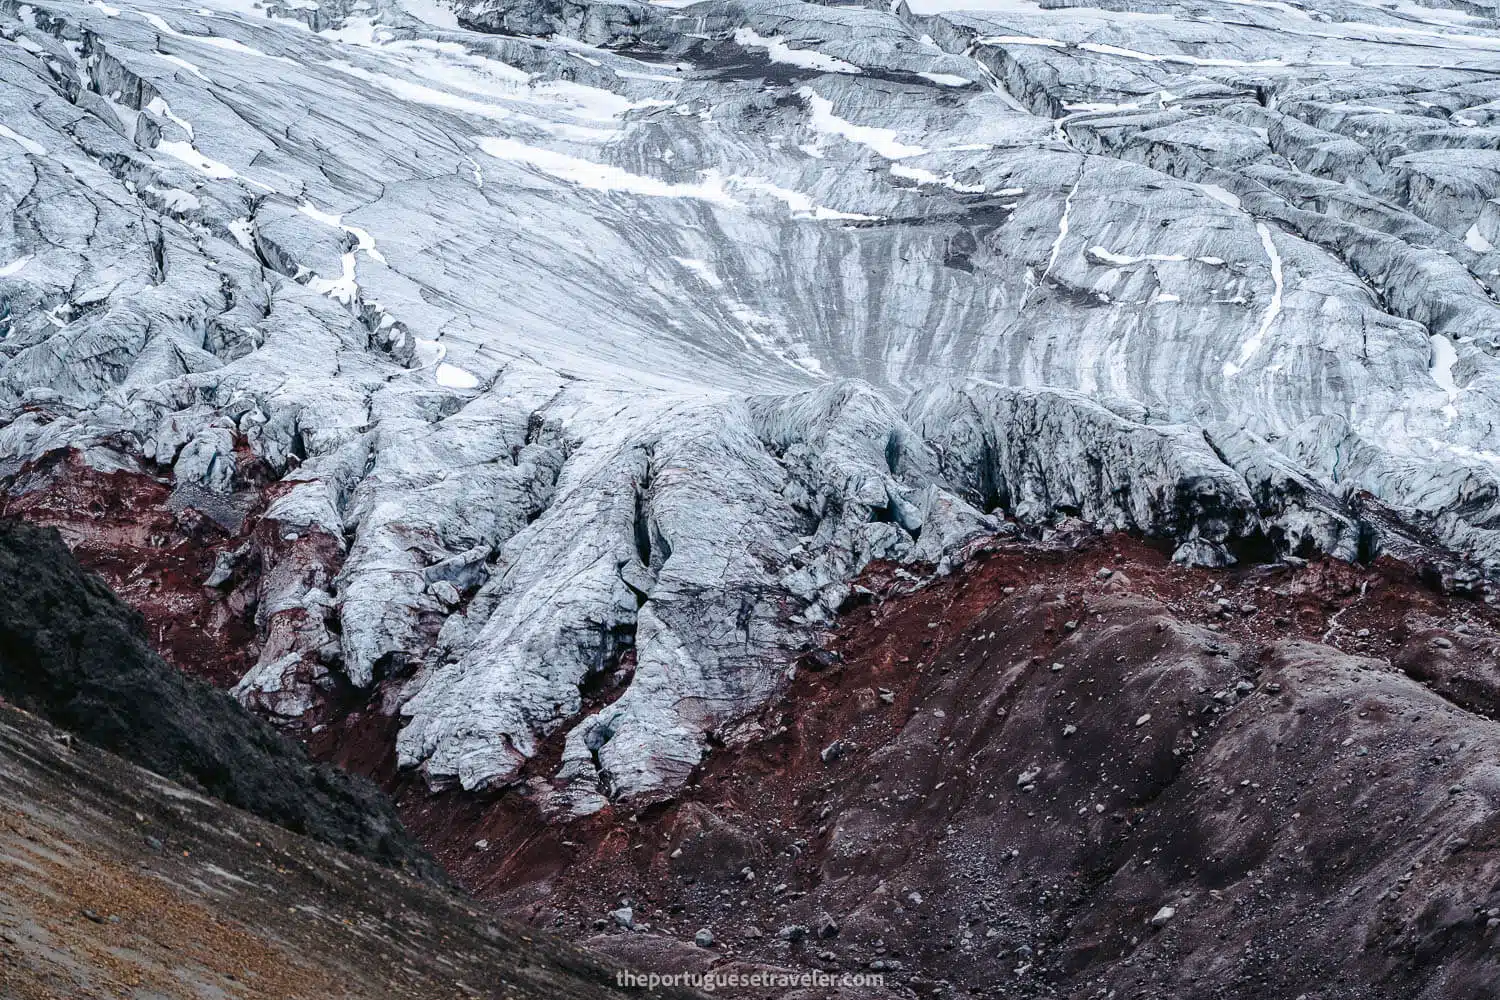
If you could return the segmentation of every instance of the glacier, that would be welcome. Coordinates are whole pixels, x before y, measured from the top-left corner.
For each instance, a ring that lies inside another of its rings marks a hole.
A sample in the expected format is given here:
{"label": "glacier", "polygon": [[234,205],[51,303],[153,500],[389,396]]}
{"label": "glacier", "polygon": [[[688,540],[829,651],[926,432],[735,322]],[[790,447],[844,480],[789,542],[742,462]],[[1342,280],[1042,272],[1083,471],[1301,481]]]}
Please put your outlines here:
{"label": "glacier", "polygon": [[[290,719],[308,710],[325,669],[359,690],[395,680],[399,759],[436,786],[493,787],[520,780],[549,740],[561,741],[561,764],[535,786],[553,807],[574,814],[671,795],[715,741],[775,695],[873,560],[943,572],[988,537],[1069,516],[1163,540],[1184,563],[1321,555],[1363,559],[1422,538],[1456,557],[1458,580],[1500,576],[1500,306],[1500,35],[1487,4],[1240,0],[818,4],[764,0],[359,0],[123,0],[0,2],[0,197],[0,476],[10,497],[34,490],[37,462],[66,451],[96,470],[167,477],[186,503],[251,509],[242,558],[257,560],[258,661],[235,690],[244,701]],[[585,697],[599,677],[624,670],[622,691],[604,705]]]}

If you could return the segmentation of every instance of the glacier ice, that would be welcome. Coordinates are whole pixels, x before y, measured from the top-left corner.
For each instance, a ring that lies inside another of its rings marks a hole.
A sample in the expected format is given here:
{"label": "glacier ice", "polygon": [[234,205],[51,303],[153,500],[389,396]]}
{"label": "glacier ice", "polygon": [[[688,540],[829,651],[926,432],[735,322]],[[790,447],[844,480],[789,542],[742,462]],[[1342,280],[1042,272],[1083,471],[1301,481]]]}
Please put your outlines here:
{"label": "glacier ice", "polygon": [[[1359,557],[1396,521],[1427,533],[1489,575],[1498,572],[1500,276],[1500,30],[1457,0],[1401,9],[1357,0],[1273,4],[1128,2],[821,5],[764,1],[274,0],[40,0],[0,7],[0,198],[0,455],[9,491],[24,489],[27,464],[67,448],[112,468],[142,461],[210,494],[245,490],[235,456],[249,455],[272,474],[256,519],[260,660],[237,691],[269,711],[293,716],[310,704],[300,664],[335,669],[358,688],[402,677],[399,759],[435,783],[480,788],[517,780],[549,738],[564,744],[551,791],[572,812],[669,794],[700,760],[706,741],[772,697],[872,559],[946,567],[984,536],[1063,513],[1169,540],[1182,561],[1225,564],[1252,550]],[[585,697],[594,679],[630,662],[628,685],[607,705]]]}

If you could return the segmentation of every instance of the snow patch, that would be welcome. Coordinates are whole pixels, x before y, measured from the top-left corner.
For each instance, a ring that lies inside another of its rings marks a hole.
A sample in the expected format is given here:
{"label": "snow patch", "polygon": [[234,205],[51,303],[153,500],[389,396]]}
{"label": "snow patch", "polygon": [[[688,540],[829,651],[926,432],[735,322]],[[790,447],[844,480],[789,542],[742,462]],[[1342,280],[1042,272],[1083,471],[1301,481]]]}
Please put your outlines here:
{"label": "snow patch", "polygon": [[159,31],[172,37],[189,41],[239,54],[291,64],[296,64],[291,60],[282,56],[274,56],[232,38],[213,35],[200,35],[182,32],[174,28],[162,17],[154,13],[134,11]]}
{"label": "snow patch", "polygon": [[953,87],[967,86],[973,82],[969,78],[959,75],[934,72],[922,72],[918,75],[940,86]]}
{"label": "snow patch", "polygon": [[331,61],[326,64],[334,69],[379,87],[396,97],[406,101],[497,120],[511,120],[516,116],[511,110],[435,88],[375,72],[340,61]]}
{"label": "snow patch", "polygon": [[472,373],[464,369],[449,363],[444,362],[438,364],[435,371],[435,376],[438,383],[447,388],[462,390],[475,389],[479,384],[480,380]]}
{"label": "snow patch", "polygon": [[667,99],[632,100],[614,92],[565,80],[533,82],[530,74],[497,60],[474,57],[456,43],[415,40],[381,44],[381,53],[400,57],[403,68],[427,82],[416,82],[335,60],[326,63],[329,67],[372,84],[403,100],[501,121],[515,120],[540,105],[547,109],[534,123],[556,133],[576,132],[581,139],[603,138],[599,131],[557,122],[558,113],[585,121],[613,124],[629,111],[671,105]]}
{"label": "snow patch", "polygon": [[146,109],[157,116],[171,121],[184,131],[190,140],[194,138],[194,130],[192,124],[173,113],[168,103],[158,95],[149,102]]}
{"label": "snow patch", "polygon": [[1022,301],[1022,310],[1029,302],[1032,292],[1044,282],[1053,269],[1060,254],[1062,246],[1070,230],[1070,219],[1073,201],[1082,178],[1082,172],[1071,186],[1064,200],[1063,209],[1059,220],[1058,231],[1051,247],[1047,264],[1039,278],[1033,279],[1029,268],[1027,269],[1026,278],[1027,289]]}
{"label": "snow patch", "polygon": [[414,355],[421,368],[434,367],[446,357],[447,347],[439,341],[415,337],[414,342]]}
{"label": "snow patch", "polygon": [[[268,6],[260,0],[209,0],[214,4],[213,9],[201,8],[196,12],[204,16],[211,16],[222,13],[227,13],[269,20],[276,19],[280,25],[289,27],[293,30],[311,30],[300,20],[280,17]],[[314,0],[281,0],[281,5],[292,9],[311,10],[319,10],[319,4]]]}
{"label": "snow patch", "polygon": [[772,197],[785,203],[791,211],[793,219],[806,219],[818,221],[878,221],[880,217],[831,209],[817,204],[807,194],[778,186],[762,179],[743,177],[730,177],[728,183]]}
{"label": "snow patch", "polygon": [[346,306],[352,305],[360,291],[356,278],[356,261],[354,252],[347,252],[341,256],[341,273],[338,278],[328,279],[304,270],[298,277],[307,277],[306,285],[317,293],[331,297]]}
{"label": "snow patch", "polygon": [[231,179],[239,176],[236,171],[226,165],[205,156],[194,147],[190,142],[178,140],[159,142],[155,148],[159,151],[175,158],[214,179]]}
{"label": "snow patch", "polygon": [[341,27],[328,29],[318,32],[320,36],[343,43],[363,47],[377,47],[396,38],[394,32],[384,26],[376,24],[368,18],[351,17],[346,19]]}
{"label": "snow patch", "polygon": [[1458,359],[1455,346],[1449,338],[1440,334],[1432,334],[1431,338],[1432,354],[1429,371],[1434,382],[1447,394],[1448,402],[1442,409],[1447,420],[1450,424],[1457,416],[1456,401],[1460,392],[1453,375],[1453,369]]}
{"label": "snow patch", "polygon": [[20,135],[5,125],[0,124],[0,136],[19,145],[27,152],[34,156],[43,157],[47,155],[47,150],[43,145],[25,136]]}
{"label": "snow patch", "polygon": [[363,228],[343,223],[341,215],[326,212],[319,209],[310,202],[304,201],[299,204],[299,211],[322,224],[339,229],[355,237],[358,250],[364,252],[381,263],[386,263],[385,257],[377,248],[374,239],[368,231]]}
{"label": "snow patch", "polygon": [[769,196],[783,202],[792,210],[793,218],[815,220],[876,221],[881,217],[831,209],[817,204],[807,194],[781,187],[758,178],[722,175],[716,170],[703,171],[697,181],[675,182],[633,173],[612,165],[598,163],[551,150],[530,146],[506,137],[480,137],[475,141],[483,152],[496,159],[525,164],[553,177],[589,190],[662,198],[684,198],[704,201],[728,208],[744,208],[743,203],[729,192],[732,187]]}
{"label": "snow patch", "polygon": [[698,259],[679,257],[673,257],[672,260],[685,269],[693,273],[708,286],[715,288],[720,288],[725,284],[706,262]]}
{"label": "snow patch", "polygon": [[761,36],[749,27],[741,27],[735,31],[734,42],[743,48],[758,48],[765,49],[771,61],[823,72],[854,74],[863,73],[861,68],[845,61],[810,49],[793,49],[779,36],[767,37]]}
{"label": "snow patch", "polygon": [[674,102],[664,99],[649,99],[634,101],[614,92],[565,80],[555,80],[537,83],[531,92],[540,97],[557,101],[565,105],[567,110],[586,119],[604,122],[613,122],[632,110],[669,106]]}
{"label": "snow patch", "polygon": [[1208,58],[1176,54],[1166,55],[1154,54],[1102,43],[1084,42],[1079,44],[1078,48],[1094,53],[1154,63],[1179,63],[1204,67],[1265,67],[1286,65],[1282,59],[1274,58],[1252,61],[1217,58]]}
{"label": "snow patch", "polygon": [[923,185],[937,185],[947,187],[953,190],[966,193],[982,193],[986,190],[983,184],[966,184],[959,182],[950,174],[941,175],[929,170],[897,162],[890,167],[890,173],[895,176],[911,180]]}
{"label": "snow patch", "polygon": [[525,164],[556,178],[589,190],[626,193],[640,196],[699,199],[727,206],[738,206],[738,202],[727,193],[717,175],[707,174],[705,180],[692,183],[674,183],[647,176],[634,174],[615,166],[595,163],[562,153],[530,146],[505,137],[481,137],[475,140],[482,151],[495,159]]}
{"label": "snow patch", "polygon": [[308,201],[299,203],[299,212],[327,226],[338,229],[354,237],[356,244],[355,248],[344,253],[341,258],[341,276],[335,279],[327,279],[314,275],[307,281],[308,286],[319,293],[327,295],[347,306],[351,305],[358,297],[360,289],[357,280],[357,253],[363,252],[380,263],[386,263],[385,256],[377,249],[374,239],[368,231],[356,226],[344,224],[341,216],[321,210]]}
{"label": "snow patch", "polygon": [[1184,255],[1174,254],[1150,254],[1139,256],[1131,256],[1112,252],[1101,246],[1095,246],[1088,248],[1087,255],[1101,262],[1118,265],[1128,265],[1147,261],[1170,262],[1184,262],[1191,259]]}
{"label": "snow patch", "polygon": [[458,30],[460,27],[456,13],[451,6],[441,0],[400,0],[401,5],[413,16],[435,27],[448,30]]}
{"label": "snow patch", "polygon": [[309,202],[304,201],[299,206],[299,212],[329,227],[341,227],[341,215],[326,212],[317,208]]}
{"label": "snow patch", "polygon": [[184,213],[201,209],[201,203],[198,198],[189,192],[174,188],[159,188],[149,184],[143,189],[148,193],[157,197],[166,207],[170,212]]}
{"label": "snow patch", "polygon": [[1282,309],[1284,290],[1283,262],[1274,244],[1270,230],[1265,223],[1257,223],[1257,230],[1270,263],[1274,287],[1272,299],[1255,334],[1243,346],[1237,362],[1224,362],[1223,373],[1226,378],[1237,376],[1247,362],[1261,349],[1271,326],[1279,316]]}
{"label": "snow patch", "polygon": [[1027,45],[1060,48],[1066,47],[1066,43],[1060,40],[1044,37],[1009,35],[997,35],[995,36],[984,36],[977,39],[978,44],[989,46],[1018,45]]}
{"label": "snow patch", "polygon": [[893,160],[919,155],[928,152],[925,148],[901,143],[895,130],[868,126],[856,125],[835,115],[831,101],[818,94],[810,87],[801,87],[798,94],[810,103],[811,111],[810,125],[818,132],[840,136],[848,141],[865,146],[883,157]]}
{"label": "snow patch", "polygon": [[951,11],[1015,14],[1045,14],[1053,12],[1042,7],[1038,0],[907,0],[909,9],[916,14],[934,14]]}
{"label": "snow patch", "polygon": [[1222,187],[1214,184],[1199,184],[1198,187],[1206,194],[1217,201],[1238,210],[1242,210],[1242,202],[1238,196]]}
{"label": "snow patch", "polygon": [[180,57],[158,51],[154,53],[156,57],[179,67],[187,71],[202,80],[209,81],[208,77],[194,64]]}
{"label": "snow patch", "polygon": [[253,252],[254,248],[253,241],[253,224],[248,217],[240,217],[229,222],[227,228],[240,246],[246,250]]}

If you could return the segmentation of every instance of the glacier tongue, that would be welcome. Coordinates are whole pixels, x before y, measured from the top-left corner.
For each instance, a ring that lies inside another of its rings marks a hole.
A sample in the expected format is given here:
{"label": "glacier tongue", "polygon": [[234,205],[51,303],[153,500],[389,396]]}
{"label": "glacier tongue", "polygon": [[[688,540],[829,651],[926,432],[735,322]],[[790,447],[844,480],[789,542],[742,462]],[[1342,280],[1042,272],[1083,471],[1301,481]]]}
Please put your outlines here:
{"label": "glacier tongue", "polygon": [[872,559],[946,567],[979,538],[1062,514],[1170,540],[1180,561],[1222,565],[1249,551],[1356,558],[1424,532],[1492,576],[1500,569],[1500,381],[1500,252],[1500,31],[1461,2],[1392,8],[1359,0],[1244,2],[947,5],[507,0],[250,3],[240,0],[41,1],[0,6],[0,189],[12,223],[0,230],[0,465],[12,497],[43,458],[71,448],[96,470],[160,469],[200,504],[259,491],[244,551],[261,563],[254,610],[260,660],[237,689],[243,699],[289,717],[313,704],[330,668],[358,688],[401,683],[398,758],[436,783],[478,788],[514,781],[552,737],[563,746],[547,795],[572,812],[670,794],[700,760],[706,741],[772,697]]}

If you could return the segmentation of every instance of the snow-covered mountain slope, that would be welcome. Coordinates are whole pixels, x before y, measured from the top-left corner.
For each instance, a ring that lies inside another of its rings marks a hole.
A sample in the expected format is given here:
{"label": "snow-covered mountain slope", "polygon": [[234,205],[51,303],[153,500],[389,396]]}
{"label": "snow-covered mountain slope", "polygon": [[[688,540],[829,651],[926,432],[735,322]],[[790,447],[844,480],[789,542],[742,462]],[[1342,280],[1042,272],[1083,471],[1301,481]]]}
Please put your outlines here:
{"label": "snow-covered mountain slope", "polygon": [[[301,715],[336,675],[359,687],[400,679],[400,759],[437,782],[480,788],[512,780],[550,734],[569,732],[548,796],[573,813],[671,791],[692,770],[705,742],[775,694],[805,643],[871,558],[942,566],[975,538],[1062,511],[1172,541],[1181,561],[1216,565],[1253,551],[1362,557],[1411,533],[1439,541],[1487,574],[1500,567],[1496,353],[1500,348],[1500,37],[1484,4],[1235,0],[1101,4],[986,2],[982,13],[778,2],[330,2],[6,0],[0,7],[0,186],[12,222],[0,232],[0,451],[13,503],[77,476],[169,476],[175,507],[205,510],[239,539],[202,583],[220,587],[254,563],[254,586],[234,606],[254,618],[260,652],[238,693],[276,714]],[[585,697],[621,669],[629,680],[616,700]],[[40,469],[65,450],[73,472]]]}

